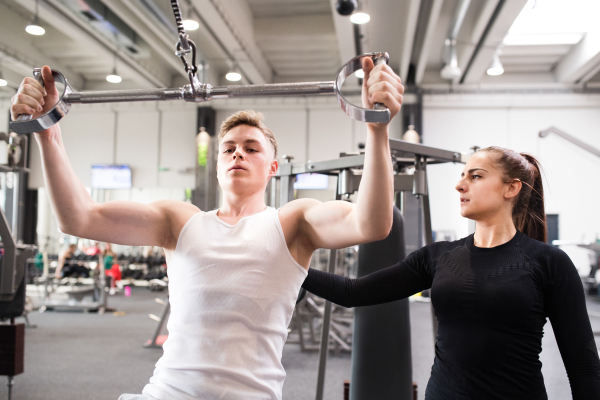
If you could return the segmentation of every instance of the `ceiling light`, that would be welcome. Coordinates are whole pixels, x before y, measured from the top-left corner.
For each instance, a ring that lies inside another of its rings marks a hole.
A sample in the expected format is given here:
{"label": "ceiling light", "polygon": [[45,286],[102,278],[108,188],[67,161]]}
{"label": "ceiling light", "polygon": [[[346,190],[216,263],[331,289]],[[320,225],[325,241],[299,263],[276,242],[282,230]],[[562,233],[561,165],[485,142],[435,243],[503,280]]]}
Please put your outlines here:
{"label": "ceiling light", "polygon": [[25,29],[27,33],[38,36],[46,34],[45,33],[45,29],[40,25],[38,15],[39,0],[36,0],[35,6],[35,10],[34,15],[31,21],[27,26]]}
{"label": "ceiling light", "polygon": [[351,22],[355,24],[365,24],[365,23],[369,22],[370,18],[369,14],[362,12],[355,12],[357,13],[352,14],[350,18]]}
{"label": "ceiling light", "polygon": [[186,31],[188,30],[191,31],[197,30],[199,27],[199,23],[196,21],[191,19],[187,19],[183,21],[183,26]]}
{"label": "ceiling light", "polygon": [[233,67],[235,68],[230,69],[228,73],[226,74],[226,78],[229,82],[230,81],[236,82],[241,80],[242,76],[238,68],[237,67]]}
{"label": "ceiling light", "polygon": [[45,30],[44,28],[40,26],[38,17],[34,15],[34,17],[30,23],[29,23],[25,29],[27,33],[38,36],[43,35],[45,34]]}
{"label": "ceiling light", "polygon": [[118,83],[122,82],[122,78],[118,75],[116,71],[116,67],[114,67],[112,73],[108,75],[107,74],[106,80],[111,83]]}
{"label": "ceiling light", "polygon": [[505,72],[504,71],[503,67],[499,59],[499,55],[495,54],[493,58],[493,61],[491,67],[487,70],[487,74],[491,76],[496,76],[501,75]]}
{"label": "ceiling light", "polygon": [[355,74],[356,78],[363,79],[364,77],[364,72],[361,68],[360,70],[355,71]]}

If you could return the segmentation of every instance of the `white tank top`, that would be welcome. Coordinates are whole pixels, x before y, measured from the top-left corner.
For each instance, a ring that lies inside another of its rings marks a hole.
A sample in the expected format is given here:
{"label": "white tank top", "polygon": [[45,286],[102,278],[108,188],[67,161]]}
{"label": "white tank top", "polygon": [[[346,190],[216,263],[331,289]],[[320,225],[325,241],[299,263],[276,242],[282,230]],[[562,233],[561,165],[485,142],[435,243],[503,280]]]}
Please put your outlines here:
{"label": "white tank top", "polygon": [[164,353],[157,363],[153,376],[142,392],[160,400],[176,399],[281,400],[285,372],[281,363],[282,351],[298,293],[308,272],[294,260],[287,247],[276,209],[268,207],[264,211],[241,219],[236,225],[229,225],[217,217],[217,211],[196,213],[185,225],[180,233],[175,252],[168,268],[171,314],[167,325],[169,336],[163,346]]}

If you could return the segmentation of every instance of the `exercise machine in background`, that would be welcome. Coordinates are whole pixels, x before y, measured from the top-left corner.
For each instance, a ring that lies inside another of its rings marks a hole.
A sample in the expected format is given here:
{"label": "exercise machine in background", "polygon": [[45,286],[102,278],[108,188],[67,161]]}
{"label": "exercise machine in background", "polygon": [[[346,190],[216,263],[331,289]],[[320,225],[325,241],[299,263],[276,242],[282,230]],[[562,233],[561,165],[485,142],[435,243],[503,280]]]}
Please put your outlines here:
{"label": "exercise machine in background", "polygon": [[[409,306],[407,299],[380,305],[356,308],[354,312],[354,324],[352,336],[352,369],[349,391],[350,399],[412,400],[414,396],[412,377]],[[418,227],[419,242],[422,246],[433,243],[430,214],[426,166],[431,164],[450,163],[466,163],[470,155],[426,146],[390,138],[390,145],[394,170],[394,190],[396,194],[396,203],[393,226],[390,235],[384,240],[359,246],[357,278],[394,264],[405,257],[404,223]],[[278,208],[294,199],[294,183],[297,175],[308,173],[318,173],[337,177],[336,199],[349,201],[358,188],[361,179],[364,162],[364,153],[326,161],[295,164],[289,162],[280,165],[278,174],[270,182],[266,193],[268,205]],[[323,399],[326,366],[330,341],[336,341],[332,334],[332,304],[325,301],[322,312],[321,335],[316,400]],[[339,250],[330,250],[327,271],[334,273]],[[416,197],[419,207],[418,212],[407,206],[406,196]],[[432,315],[435,339],[437,330],[437,322],[432,308]]]}
{"label": "exercise machine in background", "polygon": [[0,237],[2,241],[0,247],[0,375],[8,376],[8,399],[10,400],[13,383],[13,377],[24,371],[24,347],[25,325],[21,323],[15,323],[15,318],[23,316],[25,310],[26,268],[27,260],[33,257],[35,250],[35,246],[20,243],[18,239],[19,220],[22,201],[24,195],[22,181],[24,175],[28,173],[27,164],[28,136],[22,135],[0,133],[0,140],[6,141],[8,145],[8,164],[0,165],[0,173],[6,173],[6,186],[12,186],[12,197],[6,196],[6,206],[10,205],[12,210],[11,225],[7,219],[4,210],[0,208]]}

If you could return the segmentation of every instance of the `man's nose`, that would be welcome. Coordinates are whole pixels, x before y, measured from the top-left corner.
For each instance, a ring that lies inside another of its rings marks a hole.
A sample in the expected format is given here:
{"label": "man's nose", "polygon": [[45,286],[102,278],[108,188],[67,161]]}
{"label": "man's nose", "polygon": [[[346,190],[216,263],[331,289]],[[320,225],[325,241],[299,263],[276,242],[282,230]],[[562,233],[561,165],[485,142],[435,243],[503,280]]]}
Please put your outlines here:
{"label": "man's nose", "polygon": [[234,152],[233,157],[234,159],[241,158],[243,159],[243,153],[239,150],[241,149],[236,149]]}

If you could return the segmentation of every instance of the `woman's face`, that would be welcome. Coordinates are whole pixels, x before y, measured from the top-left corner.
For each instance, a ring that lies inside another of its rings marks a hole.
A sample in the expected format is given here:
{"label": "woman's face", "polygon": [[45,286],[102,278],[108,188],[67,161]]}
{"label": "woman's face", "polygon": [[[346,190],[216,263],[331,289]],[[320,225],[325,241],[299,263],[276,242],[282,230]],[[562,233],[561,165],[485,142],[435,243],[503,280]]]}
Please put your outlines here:
{"label": "woman's face", "polygon": [[477,221],[482,221],[491,219],[500,212],[512,211],[512,202],[520,189],[520,182],[504,183],[502,171],[496,167],[492,160],[490,152],[477,152],[470,158],[461,174],[461,178],[457,184],[456,189],[460,194],[460,198],[461,216]]}

